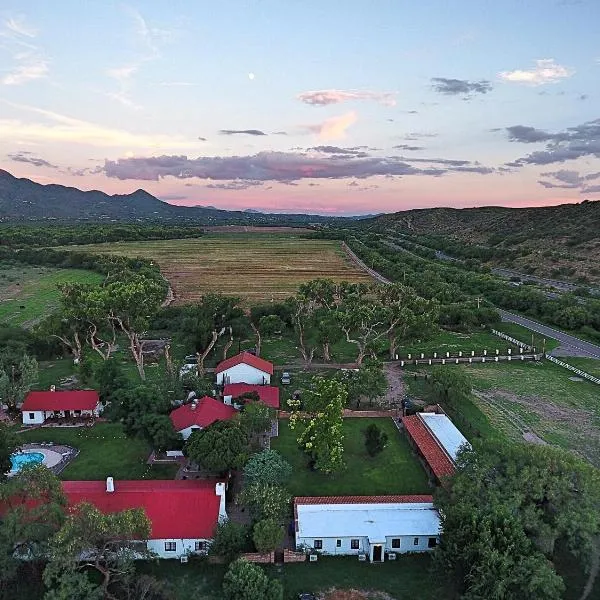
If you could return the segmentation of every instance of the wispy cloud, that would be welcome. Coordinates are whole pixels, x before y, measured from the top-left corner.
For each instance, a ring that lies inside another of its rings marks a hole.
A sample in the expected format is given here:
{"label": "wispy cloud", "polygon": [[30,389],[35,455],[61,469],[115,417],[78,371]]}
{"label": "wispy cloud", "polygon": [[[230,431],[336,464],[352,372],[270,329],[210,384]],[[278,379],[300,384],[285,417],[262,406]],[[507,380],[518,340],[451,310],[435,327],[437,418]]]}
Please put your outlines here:
{"label": "wispy cloud", "polygon": [[296,98],[307,104],[318,106],[323,106],[342,103],[342,102],[368,100],[375,101],[387,106],[396,106],[396,92],[380,92],[364,90],[344,90],[328,89],[330,90],[309,91],[299,94]]}
{"label": "wispy cloud", "polygon": [[11,160],[16,162],[27,163],[37,167],[46,167],[54,169],[58,169],[59,167],[49,162],[44,159],[37,157],[33,155],[29,152],[19,151],[20,152],[10,153],[7,155]]}
{"label": "wispy cloud", "polygon": [[431,79],[433,89],[437,92],[446,95],[461,95],[467,97],[477,93],[480,94],[486,94],[492,90],[492,84],[486,80],[474,81],[436,77]]}
{"label": "wispy cloud", "polygon": [[54,141],[75,143],[107,148],[113,148],[124,151],[137,150],[148,152],[159,150],[166,150],[189,149],[195,147],[196,143],[180,136],[174,136],[162,134],[138,134],[126,130],[111,128],[95,123],[78,119],[40,108],[4,102],[14,108],[39,117],[39,121],[0,118],[0,139],[15,139],[40,142]]}
{"label": "wispy cloud", "polygon": [[346,130],[357,121],[358,116],[355,110],[341,115],[327,119],[321,123],[305,126],[304,129],[317,135],[322,140],[339,139],[345,137]]}
{"label": "wispy cloud", "polygon": [[261,130],[255,129],[238,130],[226,129],[222,129],[218,132],[222,135],[241,135],[262,136],[266,136],[267,134]]}
{"label": "wispy cloud", "polygon": [[406,151],[417,151],[424,150],[424,147],[420,146],[416,146],[407,144],[399,144],[401,145],[397,145],[393,146],[393,149],[398,149]]}
{"label": "wispy cloud", "polygon": [[552,83],[556,83],[573,75],[575,71],[567,67],[557,64],[554,59],[541,59],[535,61],[535,67],[528,70],[521,70],[507,71],[499,73],[499,78],[507,82],[520,83],[536,86]]}
{"label": "wispy cloud", "polygon": [[578,171],[570,170],[560,170],[553,172],[545,172],[540,175],[546,179],[537,181],[539,184],[546,188],[577,189],[583,194],[594,193],[600,192],[600,185],[590,185],[588,182],[600,179],[600,172],[591,173],[586,175],[581,175]]}
{"label": "wispy cloud", "polygon": [[494,171],[478,163],[448,159],[418,159],[423,166],[416,165],[417,159],[404,159],[400,157],[360,157],[298,152],[276,152],[270,151],[247,156],[202,156],[195,159],[176,155],[140,158],[122,158],[115,161],[106,161],[104,167],[105,176],[122,180],[159,180],[166,177],[185,179],[197,178],[219,182],[234,182],[239,181],[259,183],[269,181],[285,183],[309,179],[345,179],[350,178],[363,179],[375,176],[429,176],[438,177],[455,172],[467,172],[485,175]]}
{"label": "wispy cloud", "polygon": [[37,35],[37,31],[34,27],[27,23],[24,17],[12,17],[5,20],[0,28],[0,39],[2,46],[11,57],[13,64],[6,69],[6,73],[0,80],[1,84],[13,86],[20,85],[35,80],[47,77],[49,70],[49,60],[38,46],[32,42]]}

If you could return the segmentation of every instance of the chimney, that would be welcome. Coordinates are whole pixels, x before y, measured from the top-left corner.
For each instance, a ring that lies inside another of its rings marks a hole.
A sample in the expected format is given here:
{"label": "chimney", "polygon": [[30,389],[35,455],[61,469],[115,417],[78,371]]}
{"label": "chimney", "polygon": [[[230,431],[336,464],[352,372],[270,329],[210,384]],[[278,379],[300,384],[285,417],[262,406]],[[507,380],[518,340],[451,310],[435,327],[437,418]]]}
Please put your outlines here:
{"label": "chimney", "polygon": [[195,410],[197,406],[198,403],[196,399],[194,399],[191,404],[191,410]]}
{"label": "chimney", "polygon": [[220,523],[227,520],[228,518],[226,511],[225,483],[221,482],[217,482],[215,486],[215,493],[220,499],[219,514],[218,519]]}
{"label": "chimney", "polygon": [[115,490],[114,481],[113,477],[108,476],[106,480],[106,492],[109,493],[114,493]]}
{"label": "chimney", "polygon": [[57,391],[56,390],[56,386],[55,385],[51,385],[50,387],[50,391],[53,392]]}

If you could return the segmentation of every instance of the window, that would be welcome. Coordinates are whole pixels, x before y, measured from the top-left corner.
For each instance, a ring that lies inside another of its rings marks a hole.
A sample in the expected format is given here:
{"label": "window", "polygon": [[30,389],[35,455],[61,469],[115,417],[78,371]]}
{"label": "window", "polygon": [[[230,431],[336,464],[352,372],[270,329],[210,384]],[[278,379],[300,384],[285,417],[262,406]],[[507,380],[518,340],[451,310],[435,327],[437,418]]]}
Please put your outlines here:
{"label": "window", "polygon": [[417,537],[415,537],[413,542],[415,546],[419,545],[419,538]]}
{"label": "window", "polygon": [[164,547],[165,545],[165,551],[169,552],[173,552],[176,551],[176,542],[165,542]]}
{"label": "window", "polygon": [[428,540],[428,548],[435,548],[437,545],[437,538],[433,537],[430,537]]}
{"label": "window", "polygon": [[340,548],[342,544],[342,540],[340,539],[339,538],[336,542],[336,547]]}
{"label": "window", "polygon": [[195,544],[195,551],[198,552],[204,551],[206,548],[206,542],[202,541],[196,541]]}
{"label": "window", "polygon": [[351,549],[352,549],[356,550],[359,549],[359,539],[352,539],[351,542]]}
{"label": "window", "polygon": [[314,544],[313,545],[314,549],[318,550],[322,549],[322,540],[320,539],[316,539],[318,540],[314,540]]}
{"label": "window", "polygon": [[35,418],[35,414],[34,412],[30,412],[29,414],[29,418],[30,420],[34,420]]}
{"label": "window", "polygon": [[400,538],[395,538],[393,539],[392,540],[392,548],[398,549],[399,547],[400,549]]}

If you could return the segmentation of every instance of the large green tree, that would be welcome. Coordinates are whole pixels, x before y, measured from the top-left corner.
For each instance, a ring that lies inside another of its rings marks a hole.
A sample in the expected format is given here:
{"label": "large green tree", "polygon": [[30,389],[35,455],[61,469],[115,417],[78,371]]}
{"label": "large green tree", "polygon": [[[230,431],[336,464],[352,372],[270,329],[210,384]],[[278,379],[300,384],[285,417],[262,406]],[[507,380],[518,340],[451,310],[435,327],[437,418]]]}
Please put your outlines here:
{"label": "large green tree", "polygon": [[261,434],[271,429],[271,423],[274,416],[274,411],[270,407],[259,401],[245,403],[239,415],[239,421],[240,425],[249,435],[256,434]]}
{"label": "large green tree", "polygon": [[231,469],[242,467],[246,461],[248,449],[248,437],[246,431],[234,420],[229,421],[218,421],[206,428],[192,433],[186,442],[184,449],[187,455],[194,462],[208,470],[217,473],[221,473]]}
{"label": "large green tree", "polygon": [[343,467],[343,410],[347,400],[347,390],[345,385],[338,380],[315,377],[313,381],[310,391],[305,394],[303,412],[296,411],[292,413],[289,423],[291,428],[299,433],[297,441],[301,449],[310,456],[315,468],[325,473],[331,473]]}
{"label": "large green tree", "polygon": [[[118,600],[117,592],[121,584],[132,577],[134,572],[134,560],[138,557],[151,558],[145,543],[150,534],[151,524],[143,509],[131,509],[114,513],[104,514],[90,504],[82,503],[74,509],[51,541],[47,567],[44,572],[44,581],[55,598],[68,597],[69,590],[74,583],[83,591],[100,589],[102,593],[100,597],[110,600]],[[82,575],[87,575],[96,574],[86,582]]]}
{"label": "large green tree", "polygon": [[231,564],[224,578],[223,585],[224,600],[283,600],[283,589],[281,583],[276,580],[270,580],[261,568],[243,559],[239,559]]}
{"label": "large green tree", "polygon": [[261,553],[271,552],[280,546],[283,541],[285,533],[283,528],[277,520],[273,519],[265,519],[256,522],[253,529],[253,541],[257,551]]}
{"label": "large green tree", "polygon": [[38,373],[38,365],[36,359],[24,353],[17,364],[3,364],[0,368],[0,398],[7,406],[9,411],[13,412],[17,412],[17,406],[22,402],[34,383],[37,381]]}
{"label": "large green tree", "polygon": [[348,392],[348,396],[347,400],[349,405],[353,405],[358,409],[365,397],[371,405],[374,399],[384,395],[388,388],[386,376],[383,370],[383,364],[378,359],[366,359],[361,365],[358,371],[347,371],[343,372],[339,375],[339,379],[345,384]]}
{"label": "large green tree", "polygon": [[434,399],[439,403],[447,406],[453,409],[459,409],[462,402],[470,398],[472,391],[472,383],[470,377],[461,369],[450,366],[432,368],[431,378],[429,383]]}
{"label": "large green tree", "polygon": [[254,519],[259,520],[268,519],[272,519],[280,522],[288,512],[291,497],[288,491],[280,485],[253,483],[245,486],[240,496],[240,501],[248,508]]}
{"label": "large green tree", "polygon": [[224,558],[229,561],[234,560],[244,549],[247,545],[248,541],[248,527],[244,525],[231,520],[228,520],[218,524],[211,544],[209,550],[209,554]]}
{"label": "large green tree", "polygon": [[262,484],[285,485],[292,475],[292,467],[276,450],[266,449],[259,453],[253,455],[246,464],[244,468],[244,477],[246,482],[250,484],[256,483]]}
{"label": "large green tree", "polygon": [[0,422],[0,482],[4,480],[11,467],[11,462],[10,458],[12,453],[20,446],[19,440],[14,432],[4,423]]}

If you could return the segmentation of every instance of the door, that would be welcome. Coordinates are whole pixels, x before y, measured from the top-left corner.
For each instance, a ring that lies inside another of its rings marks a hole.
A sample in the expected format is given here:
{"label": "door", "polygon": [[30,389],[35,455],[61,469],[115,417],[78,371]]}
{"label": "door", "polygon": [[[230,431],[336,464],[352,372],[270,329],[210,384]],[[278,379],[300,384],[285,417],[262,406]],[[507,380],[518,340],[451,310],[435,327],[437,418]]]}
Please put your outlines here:
{"label": "door", "polygon": [[373,551],[373,562],[381,562],[382,560],[382,546],[380,545],[375,545]]}

